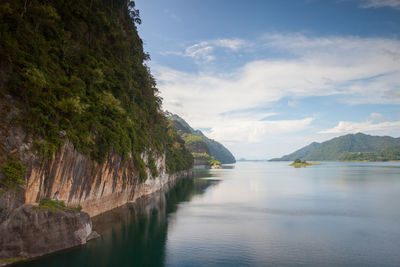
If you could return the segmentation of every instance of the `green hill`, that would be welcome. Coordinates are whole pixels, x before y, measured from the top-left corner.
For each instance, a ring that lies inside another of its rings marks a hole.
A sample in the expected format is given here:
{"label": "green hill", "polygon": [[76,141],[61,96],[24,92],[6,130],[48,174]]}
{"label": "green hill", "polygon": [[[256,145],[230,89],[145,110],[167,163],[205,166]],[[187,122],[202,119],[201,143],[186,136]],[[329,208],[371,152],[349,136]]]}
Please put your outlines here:
{"label": "green hill", "polygon": [[400,160],[400,138],[395,138],[387,136],[373,136],[360,133],[355,134],[350,134],[334,138],[319,144],[315,142],[298,150],[293,153],[279,158],[273,159],[270,161],[291,161],[297,158],[304,160],[322,160],[326,161],[333,160],[371,161]]}
{"label": "green hill", "polygon": [[269,161],[293,161],[296,159],[304,159],[309,153],[320,145],[319,143],[315,142],[311,143],[311,144],[304,147],[291,154],[283,156],[284,157],[272,159]]}
{"label": "green hill", "polygon": [[235,163],[236,161],[234,157],[231,152],[218,142],[207,137],[199,130],[194,130],[187,122],[177,115],[173,114],[168,117],[175,130],[182,136],[185,141],[186,145],[190,151],[197,153],[206,153],[213,157],[217,160],[223,164]]}

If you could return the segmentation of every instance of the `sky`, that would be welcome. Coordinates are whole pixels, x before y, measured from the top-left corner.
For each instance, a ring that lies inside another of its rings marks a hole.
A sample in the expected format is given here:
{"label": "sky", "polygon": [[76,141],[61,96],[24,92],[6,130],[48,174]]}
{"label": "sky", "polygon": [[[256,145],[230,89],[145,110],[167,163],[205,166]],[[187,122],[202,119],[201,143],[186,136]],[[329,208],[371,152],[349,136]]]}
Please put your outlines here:
{"label": "sky", "polygon": [[400,137],[400,0],[250,0],[246,1],[222,0],[136,0],[136,8],[140,10],[142,24],[137,27],[146,51],[150,54],[151,59],[147,64],[155,78],[163,101],[163,109],[179,115],[194,128],[202,130],[207,136],[220,142],[230,150],[236,158],[257,159],[268,159],[288,154],[314,141],[321,142],[344,134],[362,132],[367,134]]}

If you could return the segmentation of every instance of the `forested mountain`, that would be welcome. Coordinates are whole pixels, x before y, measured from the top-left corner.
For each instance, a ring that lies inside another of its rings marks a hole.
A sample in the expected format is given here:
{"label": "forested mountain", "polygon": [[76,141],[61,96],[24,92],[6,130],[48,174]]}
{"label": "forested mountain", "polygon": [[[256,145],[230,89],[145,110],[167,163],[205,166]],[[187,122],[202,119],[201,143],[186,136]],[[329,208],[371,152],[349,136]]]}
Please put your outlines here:
{"label": "forested mountain", "polygon": [[298,150],[291,154],[287,155],[284,156],[280,158],[273,159],[270,161],[291,161],[297,159],[303,159],[313,150],[320,145],[319,143],[315,142],[312,143]]}
{"label": "forested mountain", "polygon": [[400,160],[400,138],[395,138],[387,136],[373,136],[360,133],[355,134],[350,134],[339,137],[320,143],[315,142],[298,150],[293,153],[279,158],[273,159],[270,161],[291,161],[297,159],[297,158],[307,160],[352,160],[356,161],[358,160],[363,161],[368,160],[372,161],[393,160]]}
{"label": "forested mountain", "polygon": [[[236,161],[234,157],[231,152],[218,142],[207,137],[199,130],[195,130],[185,121],[177,115],[174,114],[169,116],[170,121],[177,132],[182,136],[185,141],[185,143],[189,150],[196,153],[206,153],[213,157],[217,160],[223,164],[235,163]],[[204,150],[198,150],[199,148]]]}
{"label": "forested mountain", "polygon": [[[140,155],[144,150],[157,154],[167,153],[167,166],[170,173],[191,167],[192,158],[183,146],[183,142],[173,129],[168,129],[168,121],[160,108],[161,103],[155,81],[146,64],[150,56],[143,51],[143,43],[137,33],[137,24],[142,23],[133,1],[125,0],[101,0],[83,1],[79,0],[57,1],[32,0],[28,1],[17,1],[5,0],[0,5],[0,94],[2,98],[10,96],[15,106],[21,112],[14,124],[20,124],[33,139],[36,149],[45,158],[54,154],[67,138],[71,140],[78,151],[98,162],[104,162],[107,154],[113,152],[118,153],[124,158],[129,154],[133,155],[135,163],[143,176],[145,164]],[[14,108],[9,100],[10,109]]]}
{"label": "forested mountain", "polygon": [[155,82],[146,63],[150,56],[143,51],[143,43],[138,35],[137,26],[141,21],[133,0],[1,0],[0,5],[0,230],[0,265],[10,264],[83,244],[97,234],[93,231],[90,216],[95,216],[160,190],[167,184],[192,175],[193,156],[186,148],[183,140],[173,128],[161,108],[161,102]]}

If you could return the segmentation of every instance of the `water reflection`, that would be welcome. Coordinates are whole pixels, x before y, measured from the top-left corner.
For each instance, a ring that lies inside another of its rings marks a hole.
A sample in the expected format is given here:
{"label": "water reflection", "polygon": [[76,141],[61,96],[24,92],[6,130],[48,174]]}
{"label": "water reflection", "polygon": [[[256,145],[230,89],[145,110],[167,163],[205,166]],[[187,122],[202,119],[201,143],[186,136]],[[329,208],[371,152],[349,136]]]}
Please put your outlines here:
{"label": "water reflection", "polygon": [[151,199],[143,199],[134,205],[123,207],[97,218],[95,228],[103,234],[102,239],[89,243],[86,247],[46,258],[38,262],[35,266],[69,266],[74,265],[109,266],[299,266],[398,266],[400,261],[400,210],[396,204],[400,202],[400,163],[344,163],[326,162],[307,168],[298,169],[288,166],[289,162],[238,162],[234,169],[196,170],[194,180],[184,180],[168,192],[160,192]]}
{"label": "water reflection", "polygon": [[126,266],[163,266],[165,258],[165,250],[168,228],[169,223],[173,223],[174,218],[169,216],[177,211],[180,203],[190,201],[193,197],[202,195],[208,187],[218,184],[219,180],[211,179],[209,175],[205,172],[201,172],[197,176],[209,178],[210,179],[184,179],[177,182],[175,186],[163,191],[157,192],[150,197],[140,199],[135,204],[129,204],[93,218],[94,229],[101,234],[101,238],[88,243],[87,246],[51,255],[40,260],[22,264],[22,266]]}

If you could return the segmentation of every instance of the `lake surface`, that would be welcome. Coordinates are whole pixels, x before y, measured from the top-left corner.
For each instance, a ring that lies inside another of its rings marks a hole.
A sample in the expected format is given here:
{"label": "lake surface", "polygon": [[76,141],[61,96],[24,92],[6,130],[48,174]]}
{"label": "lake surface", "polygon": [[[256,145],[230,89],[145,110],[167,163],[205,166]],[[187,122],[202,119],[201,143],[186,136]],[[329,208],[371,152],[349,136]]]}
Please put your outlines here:
{"label": "lake surface", "polygon": [[94,219],[95,230],[102,234],[102,238],[89,242],[86,246],[51,255],[36,261],[26,263],[21,266],[231,266],[400,266],[400,163],[327,163],[304,168],[295,168],[288,166],[289,162],[240,162],[229,168],[218,170],[198,170],[195,179],[182,180],[170,191],[157,193],[150,199],[143,199],[134,204],[116,209]]}

